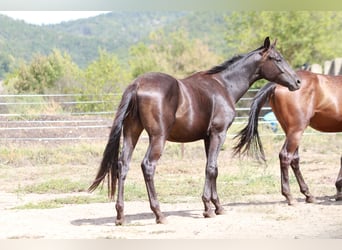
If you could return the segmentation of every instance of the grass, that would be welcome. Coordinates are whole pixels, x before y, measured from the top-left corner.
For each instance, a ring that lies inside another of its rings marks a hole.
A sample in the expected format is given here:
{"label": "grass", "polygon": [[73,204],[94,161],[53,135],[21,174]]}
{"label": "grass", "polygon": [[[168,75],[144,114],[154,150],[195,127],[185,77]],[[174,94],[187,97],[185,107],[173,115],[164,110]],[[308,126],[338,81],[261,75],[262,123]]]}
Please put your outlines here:
{"label": "grass", "polygon": [[87,189],[87,187],[86,183],[72,181],[68,179],[64,178],[60,178],[62,179],[52,179],[48,181],[45,181],[40,183],[28,185],[24,187],[20,187],[15,191],[18,193],[35,193],[40,194],[51,193],[55,194],[62,193],[80,192],[88,190]]}
{"label": "grass", "polygon": [[109,201],[102,196],[96,195],[98,196],[73,196],[64,198],[60,198],[48,200],[37,202],[30,202],[26,204],[15,207],[12,209],[45,209],[58,208],[68,204],[85,204],[106,202]]}
{"label": "grass", "polygon": [[[0,146],[0,187],[2,191],[15,193],[19,195],[34,194],[74,194],[70,197],[53,199],[25,204],[17,208],[23,209],[60,207],[66,204],[83,204],[97,202],[108,202],[106,184],[92,195],[88,196],[77,195],[78,193],[86,191],[94,178],[100,162],[105,142],[81,143],[48,144],[13,144]],[[280,198],[280,177],[278,154],[284,140],[284,136],[263,136],[262,138],[268,162],[266,166],[248,158],[238,159],[231,156],[232,139],[228,134],[226,142],[221,151],[218,159],[219,173],[217,184],[221,201],[233,201],[244,200],[246,196],[251,196],[259,194],[278,194]],[[204,183],[205,164],[206,160],[203,146],[203,142],[185,144],[183,152],[180,144],[172,143],[167,143],[155,175],[155,184],[160,202],[168,203],[179,202],[200,202]],[[303,138],[300,149],[303,175],[309,186],[317,193],[330,191],[333,186],[333,182],[338,172],[340,161],[341,135],[310,135]],[[129,173],[125,183],[125,201],[148,201],[146,189],[141,171],[140,164],[147,147],[147,140],[140,140],[134,153]],[[295,196],[302,197],[298,190],[298,186],[290,170],[292,191]]]}
{"label": "grass", "polygon": [[8,165],[16,167],[20,167],[26,165],[31,165],[35,166],[44,165],[51,165],[56,164],[63,165],[68,164],[72,165],[79,164],[90,164],[92,159],[98,159],[102,155],[101,151],[103,146],[99,144],[87,143],[80,143],[79,145],[71,143],[61,144],[55,144],[52,142],[47,143],[19,144],[9,144],[0,146],[0,165]]}

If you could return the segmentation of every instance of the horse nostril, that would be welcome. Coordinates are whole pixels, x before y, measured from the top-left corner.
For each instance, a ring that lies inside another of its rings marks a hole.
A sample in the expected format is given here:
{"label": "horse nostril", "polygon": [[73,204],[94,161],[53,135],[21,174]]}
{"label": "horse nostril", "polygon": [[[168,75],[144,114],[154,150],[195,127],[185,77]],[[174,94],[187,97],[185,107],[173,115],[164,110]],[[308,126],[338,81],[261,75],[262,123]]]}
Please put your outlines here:
{"label": "horse nostril", "polygon": [[297,80],[297,84],[300,84],[301,82],[298,78]]}

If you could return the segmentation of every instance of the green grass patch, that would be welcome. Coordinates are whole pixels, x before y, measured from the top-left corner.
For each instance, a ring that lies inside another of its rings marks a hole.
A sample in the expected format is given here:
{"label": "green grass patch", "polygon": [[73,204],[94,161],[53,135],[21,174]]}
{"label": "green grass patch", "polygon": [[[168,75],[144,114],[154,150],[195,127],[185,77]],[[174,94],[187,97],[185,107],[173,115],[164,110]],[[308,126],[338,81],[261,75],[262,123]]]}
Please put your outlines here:
{"label": "green grass patch", "polygon": [[72,181],[68,179],[51,179],[53,180],[48,180],[48,181],[30,185],[24,187],[20,187],[15,191],[18,193],[36,193],[38,194],[51,193],[55,194],[60,193],[64,193],[79,192],[86,191],[88,187],[87,187],[86,183]]}
{"label": "green grass patch", "polygon": [[56,145],[50,146],[37,143],[33,146],[27,146],[11,144],[11,145],[0,146],[0,164],[17,167],[24,166],[32,166],[61,164],[59,165],[74,164],[81,165],[92,164],[97,165],[102,155],[104,145],[95,143],[66,144]]}
{"label": "green grass patch", "polygon": [[74,204],[84,204],[97,203],[101,203],[108,202],[108,198],[105,197],[100,195],[94,195],[92,196],[72,196],[63,198],[59,198],[50,200],[41,201],[36,203],[32,203],[32,202],[19,206],[12,208],[15,209],[49,209],[62,207],[63,205]]}

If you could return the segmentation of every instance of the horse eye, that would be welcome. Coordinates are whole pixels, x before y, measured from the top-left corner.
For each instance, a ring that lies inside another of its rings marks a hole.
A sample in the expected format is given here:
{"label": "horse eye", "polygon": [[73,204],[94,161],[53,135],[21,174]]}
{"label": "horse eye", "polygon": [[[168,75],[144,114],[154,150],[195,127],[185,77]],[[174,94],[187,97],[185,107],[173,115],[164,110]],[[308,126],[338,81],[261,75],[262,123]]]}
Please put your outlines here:
{"label": "horse eye", "polygon": [[269,59],[272,60],[276,61],[277,62],[281,62],[282,60],[282,58],[281,57],[269,56]]}

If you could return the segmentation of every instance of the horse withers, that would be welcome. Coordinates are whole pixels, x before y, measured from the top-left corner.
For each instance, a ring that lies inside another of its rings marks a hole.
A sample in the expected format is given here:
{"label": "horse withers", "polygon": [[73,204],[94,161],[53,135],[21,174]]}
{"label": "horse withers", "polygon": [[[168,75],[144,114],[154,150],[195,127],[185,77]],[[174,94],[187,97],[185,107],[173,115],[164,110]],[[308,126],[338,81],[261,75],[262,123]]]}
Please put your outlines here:
{"label": "horse withers", "polygon": [[[236,137],[238,141],[234,149],[236,154],[250,153],[254,153],[257,158],[265,159],[265,156],[261,141],[258,134],[258,116],[263,105],[268,102],[287,137],[279,154],[281,174],[281,191],[290,206],[294,201],[290,191],[288,170],[290,165],[300,187],[300,191],[305,195],[307,202],[314,202],[315,198],[309,191],[308,187],[303,178],[299,165],[299,155],[298,151],[301,138],[305,129],[309,126],[316,130],[323,132],[342,132],[342,76],[334,76],[317,74],[307,71],[298,71],[297,73],[302,81],[300,90],[292,92],[283,87],[271,82],[262,87],[252,101],[248,124],[239,133]],[[341,158],[341,167],[337,178],[335,184],[337,191],[336,200],[342,200],[342,156]]]}
{"label": "horse withers", "polygon": [[[95,179],[89,190],[94,190],[108,176],[108,185],[110,197],[114,197],[117,185],[118,191],[116,205],[117,216],[115,224],[120,225],[124,222],[124,185],[132,154],[141,133],[145,129],[149,137],[149,146],[141,165],[149,199],[151,210],[155,213],[157,223],[165,223],[166,219],[161,212],[154,183],[154,175],[157,163],[163,151],[166,141],[181,142],[192,142],[198,140],[203,140],[207,159],[205,173],[205,181],[202,199],[204,206],[204,217],[211,217],[217,214],[221,214],[225,211],[220,203],[216,188],[217,168],[217,158],[221,147],[225,139],[227,130],[235,118],[235,104],[255,81],[263,78],[283,85],[292,90],[297,90],[300,85],[300,79],[283,57],[275,48],[276,42],[271,44],[268,36],[261,47],[248,53],[236,56],[229,60],[209,70],[195,73],[185,78],[180,80],[163,73],[146,73],[136,78],[125,90],[118,108],[104,153],[101,164]],[[123,136],[123,146],[119,157],[120,142],[121,132]],[[212,210],[210,202],[214,203],[215,211]]]}

